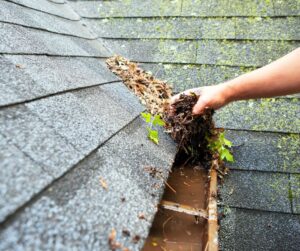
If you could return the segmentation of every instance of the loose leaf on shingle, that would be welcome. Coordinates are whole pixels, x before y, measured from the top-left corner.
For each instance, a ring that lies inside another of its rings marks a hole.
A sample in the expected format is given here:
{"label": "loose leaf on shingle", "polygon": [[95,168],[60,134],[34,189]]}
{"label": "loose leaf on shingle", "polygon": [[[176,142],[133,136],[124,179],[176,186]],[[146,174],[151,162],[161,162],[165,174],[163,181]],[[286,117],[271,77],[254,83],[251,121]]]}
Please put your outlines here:
{"label": "loose leaf on shingle", "polygon": [[226,159],[227,161],[232,162],[234,161],[233,157],[229,150],[225,148],[222,148],[221,153],[221,158],[222,160]]}
{"label": "loose leaf on shingle", "polygon": [[160,114],[159,116],[158,114],[154,116],[153,122],[152,122],[154,126],[159,125],[160,126],[164,126],[165,124],[165,122],[161,119]]}
{"label": "loose leaf on shingle", "polygon": [[225,138],[224,139],[224,145],[229,146],[227,147],[232,147],[232,142],[228,140]]}
{"label": "loose leaf on shingle", "polygon": [[147,128],[148,130],[148,136],[150,140],[152,140],[156,145],[157,143],[158,145],[159,141],[158,131],[150,129],[151,128]]}
{"label": "loose leaf on shingle", "polygon": [[144,119],[146,123],[150,123],[151,121],[151,114],[150,113],[146,113],[142,112],[141,115]]}

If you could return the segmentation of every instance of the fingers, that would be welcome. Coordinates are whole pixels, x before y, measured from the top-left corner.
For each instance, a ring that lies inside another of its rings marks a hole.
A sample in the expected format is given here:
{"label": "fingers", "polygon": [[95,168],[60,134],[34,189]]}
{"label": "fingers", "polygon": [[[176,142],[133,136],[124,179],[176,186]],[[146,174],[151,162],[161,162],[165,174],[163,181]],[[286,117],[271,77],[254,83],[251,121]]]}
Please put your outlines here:
{"label": "fingers", "polygon": [[200,95],[201,93],[201,89],[199,88],[192,88],[194,89],[190,89],[185,91],[173,96],[174,97],[171,97],[170,103],[172,104],[176,102],[179,98],[181,94],[190,95],[192,94],[190,93],[196,93],[194,94]]}
{"label": "fingers", "polygon": [[193,113],[195,115],[200,115],[204,113],[206,109],[208,109],[207,103],[202,100],[201,97],[200,97],[198,101],[194,107],[193,108],[192,114]]}
{"label": "fingers", "polygon": [[181,93],[178,94],[171,97],[170,103],[173,104],[179,99]]}

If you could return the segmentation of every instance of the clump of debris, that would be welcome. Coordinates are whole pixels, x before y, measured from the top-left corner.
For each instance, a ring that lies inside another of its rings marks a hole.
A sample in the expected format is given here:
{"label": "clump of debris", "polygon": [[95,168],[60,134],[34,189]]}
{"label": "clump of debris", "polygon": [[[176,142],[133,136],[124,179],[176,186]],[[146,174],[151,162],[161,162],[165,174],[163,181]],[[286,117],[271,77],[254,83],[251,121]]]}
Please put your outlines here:
{"label": "clump of debris", "polygon": [[137,64],[130,61],[120,56],[116,56],[109,58],[106,62],[110,70],[122,79],[125,85],[138,96],[142,104],[146,106],[147,110],[153,115],[159,114],[163,114],[169,105],[169,101],[172,96],[172,89],[170,85],[163,81],[154,78],[152,74],[140,68]]}
{"label": "clump of debris", "polygon": [[214,128],[213,118],[213,110],[208,110],[202,115],[192,115],[192,109],[199,97],[195,94],[187,95],[182,94],[170,109],[170,98],[172,97],[173,93],[171,86],[167,83],[153,77],[152,74],[142,69],[136,64],[120,56],[115,56],[110,58],[106,61],[110,70],[122,79],[126,86],[136,94],[144,105],[146,106],[148,111],[153,115],[159,114],[165,122],[166,131],[168,132],[178,145],[178,152],[177,156],[183,156],[187,161],[185,162],[200,164],[208,168],[209,168],[213,155],[208,147],[208,138],[213,134]]}
{"label": "clump of debris", "polygon": [[178,145],[179,152],[178,156],[185,156],[187,160],[185,161],[195,164],[201,163],[204,167],[208,168],[213,156],[211,151],[208,146],[209,142],[208,140],[212,135],[215,129],[213,118],[213,110],[210,109],[206,110],[204,114],[200,115],[194,115],[192,112],[193,106],[197,103],[199,96],[193,93],[189,95],[181,94],[179,97],[165,113],[163,117],[166,123],[166,129]]}

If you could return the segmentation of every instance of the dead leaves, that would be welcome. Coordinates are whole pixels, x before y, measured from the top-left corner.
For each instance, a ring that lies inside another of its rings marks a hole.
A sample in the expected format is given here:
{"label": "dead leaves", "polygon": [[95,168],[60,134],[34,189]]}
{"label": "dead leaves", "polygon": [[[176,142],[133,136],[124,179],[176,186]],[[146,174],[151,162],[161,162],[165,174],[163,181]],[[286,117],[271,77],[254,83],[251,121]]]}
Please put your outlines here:
{"label": "dead leaves", "polygon": [[121,248],[121,244],[116,241],[116,230],[114,229],[112,229],[109,235],[108,240],[109,245],[111,250],[113,250],[113,251]]}
{"label": "dead leaves", "polygon": [[19,69],[24,69],[26,67],[24,65],[20,64],[16,64],[15,67]]}
{"label": "dead leaves", "polygon": [[149,73],[139,68],[137,64],[129,61],[121,56],[116,56],[109,58],[106,62],[110,70],[122,79],[126,86],[136,94],[140,99],[142,104],[146,106],[148,111],[153,115],[157,114],[162,115],[165,111],[168,106],[170,97],[172,96],[172,89],[170,85],[163,81],[159,80],[155,78]]}
{"label": "dead leaves", "polygon": [[193,115],[192,110],[194,106],[197,102],[199,97],[195,94],[189,95],[181,94],[178,100],[172,105],[172,109],[169,109],[167,113],[165,113],[164,119],[166,122],[166,128],[169,133],[174,140],[178,143],[179,147],[179,151],[189,157],[187,160],[196,164],[203,163],[208,169],[210,166],[209,164],[212,159],[212,154],[208,147],[208,139],[211,135],[215,127],[212,119],[213,111],[208,109],[203,115]]}
{"label": "dead leaves", "polygon": [[163,177],[163,173],[162,170],[159,169],[155,167],[151,166],[146,166],[145,165],[144,170],[149,173],[152,178],[161,178]]}
{"label": "dead leaves", "polygon": [[137,243],[140,241],[141,237],[139,235],[135,235],[132,240],[132,242],[136,244]]}
{"label": "dead leaves", "polygon": [[[108,242],[110,249],[110,250],[114,251],[118,250],[125,251],[130,251],[128,248],[124,247],[123,246],[121,243],[117,242],[116,237],[117,237],[117,233],[115,229],[113,228],[110,233],[108,237]],[[131,240],[132,242],[132,243],[136,244],[141,240],[141,236],[136,234],[136,235],[133,236]],[[130,231],[126,229],[123,229],[122,231],[122,235],[125,237],[130,237]]]}
{"label": "dead leaves", "polygon": [[210,167],[209,163],[212,158],[211,154],[208,148],[207,136],[210,136],[210,131],[214,128],[214,124],[212,118],[213,111],[209,110],[203,115],[199,116],[194,116],[192,113],[192,109],[198,99],[198,95],[181,95],[178,101],[173,106],[174,109],[170,110],[169,101],[172,95],[172,88],[165,82],[157,79],[147,72],[138,67],[137,63],[133,63],[120,56],[115,56],[110,58],[106,61],[109,69],[121,78],[127,87],[133,91],[140,99],[147,109],[152,115],[159,114],[166,123],[165,127],[173,139],[178,143],[180,151],[185,153],[190,157],[189,162],[197,163],[201,162],[207,164],[206,167]]}
{"label": "dead leaves", "polygon": [[139,213],[138,218],[142,220],[146,220],[146,218],[144,214],[145,213]]}
{"label": "dead leaves", "polygon": [[106,181],[101,177],[99,177],[99,180],[102,187],[106,190],[108,190],[108,187]]}
{"label": "dead leaves", "polygon": [[124,247],[118,242],[116,240],[116,236],[117,234],[115,229],[112,229],[109,235],[108,240],[109,246],[112,251],[118,250],[127,251],[131,251],[128,248]]}

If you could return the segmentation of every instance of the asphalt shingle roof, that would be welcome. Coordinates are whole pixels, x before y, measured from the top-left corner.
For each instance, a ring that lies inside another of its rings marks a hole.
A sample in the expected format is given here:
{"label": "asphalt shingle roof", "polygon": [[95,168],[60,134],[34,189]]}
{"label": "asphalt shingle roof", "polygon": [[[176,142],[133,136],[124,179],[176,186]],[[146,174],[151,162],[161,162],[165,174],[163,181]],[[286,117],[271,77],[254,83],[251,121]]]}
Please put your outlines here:
{"label": "asphalt shingle roof", "polygon": [[[105,58],[114,55],[101,38],[97,37],[66,1],[6,1],[0,0],[0,70],[1,74],[0,115],[0,167],[0,250],[109,250],[108,237],[114,227],[117,232],[117,240],[132,250],[139,250],[148,234],[160,198],[164,189],[164,180],[153,178],[144,170],[145,166],[155,166],[162,170],[164,179],[167,179],[176,151],[175,144],[162,132],[160,147],[148,141],[144,123],[138,116],[145,109],[136,98],[105,65]],[[122,229],[128,229],[132,235],[130,239],[122,235]],[[131,239],[135,235],[139,235],[142,239],[136,245]],[[141,212],[146,216],[146,220],[138,219]],[[107,183],[107,190],[101,185],[101,181]]]}
{"label": "asphalt shingle roof", "polygon": [[[300,21],[300,0],[282,1],[278,0],[264,1],[187,0],[163,1],[133,1],[72,1],[71,4],[75,11],[89,24],[95,34],[104,39],[105,43],[115,52],[142,63],[143,67],[157,76],[174,84],[175,92],[201,85],[209,85],[219,83],[262,66],[299,47]],[[220,188],[219,209],[224,211],[226,217],[221,221],[220,240],[222,250],[297,250],[300,245],[299,187],[300,109],[299,95],[278,98],[243,101],[231,104],[216,113],[215,118],[218,126],[225,127],[229,138],[234,142],[234,154],[237,161],[230,165],[232,171]]]}
{"label": "asphalt shingle roof", "polygon": [[[143,123],[138,117],[143,108],[136,99],[105,66],[104,59],[116,53],[137,61],[142,62],[142,66],[158,77],[173,82],[175,92],[201,85],[209,85],[221,82],[266,64],[300,46],[300,0],[241,1],[209,0],[158,0],[102,1],[18,0],[8,1],[0,0],[0,146],[1,150],[0,187],[0,250],[109,250],[107,239],[112,228],[117,229],[117,240],[132,250],[140,250],[147,235],[163,189],[163,181],[151,178],[143,169],[147,164],[159,167],[167,178],[175,152],[175,147],[168,137],[163,136],[159,147],[148,143]],[[220,189],[219,209],[227,216],[221,221],[220,240],[222,250],[296,250],[300,245],[300,175],[299,152],[300,108],[299,95],[264,100],[254,100],[237,102],[217,112],[215,116],[218,125],[227,129],[227,135],[234,143],[234,154],[237,161],[231,165],[231,172]],[[121,234],[123,227],[141,236],[142,240],[137,245]],[[105,180],[108,187],[107,192],[100,184],[99,178]],[[138,213],[145,213],[147,221],[138,219]]]}

